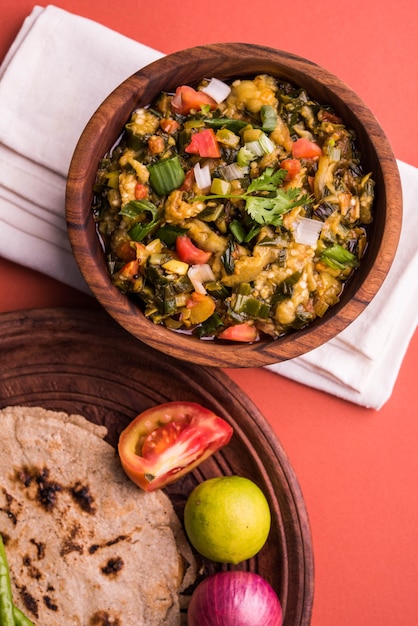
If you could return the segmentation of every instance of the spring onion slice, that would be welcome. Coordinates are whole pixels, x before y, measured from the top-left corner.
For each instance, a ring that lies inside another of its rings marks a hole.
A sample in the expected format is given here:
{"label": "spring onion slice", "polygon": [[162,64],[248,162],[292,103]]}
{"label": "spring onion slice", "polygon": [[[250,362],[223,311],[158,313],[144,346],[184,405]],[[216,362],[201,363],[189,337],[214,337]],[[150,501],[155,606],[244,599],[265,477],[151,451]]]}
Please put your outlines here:
{"label": "spring onion slice", "polygon": [[274,142],[266,135],[262,133],[258,141],[264,154],[269,154],[273,152],[275,150],[276,146]]}
{"label": "spring onion slice", "polygon": [[206,87],[202,88],[202,91],[214,99],[218,104],[222,102],[230,95],[231,89],[229,85],[222,81],[216,78],[212,78]]}
{"label": "spring onion slice", "polygon": [[262,157],[264,153],[263,149],[258,140],[254,140],[256,141],[250,141],[245,143],[245,148],[250,152],[256,157]]}
{"label": "spring onion slice", "polygon": [[275,130],[277,122],[277,113],[275,109],[270,105],[262,105],[260,112],[262,123],[262,127],[263,131],[267,132],[271,132]]}
{"label": "spring onion slice", "polygon": [[296,243],[303,244],[311,246],[315,246],[318,240],[320,232],[321,232],[323,225],[321,221],[308,218],[300,218],[297,223],[296,228],[294,234],[294,238]]}
{"label": "spring onion slice", "polygon": [[348,250],[339,244],[334,243],[329,247],[322,251],[321,258],[324,261],[332,267],[343,270],[349,267],[357,267],[359,262],[356,256]]}
{"label": "spring onion slice", "polygon": [[219,170],[220,175],[227,181],[229,181],[243,178],[248,171],[248,167],[242,167],[237,164],[239,163],[233,163],[228,165],[220,167]]}

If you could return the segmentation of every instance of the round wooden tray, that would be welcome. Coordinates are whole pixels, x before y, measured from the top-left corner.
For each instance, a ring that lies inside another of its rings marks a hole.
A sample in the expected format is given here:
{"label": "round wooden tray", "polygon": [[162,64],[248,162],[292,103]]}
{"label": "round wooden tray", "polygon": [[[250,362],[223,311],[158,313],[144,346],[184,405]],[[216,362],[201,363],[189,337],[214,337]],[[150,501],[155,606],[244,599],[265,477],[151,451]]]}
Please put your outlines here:
{"label": "round wooden tray", "polygon": [[[272,529],[266,545],[256,557],[235,567],[258,572],[267,579],[277,592],[282,604],[284,616],[283,626],[308,626],[311,619],[313,595],[313,555],[308,517],[298,482],[287,457],[272,429],[256,407],[221,370],[197,366],[174,359],[141,343],[120,327],[105,313],[100,311],[54,309],[37,309],[1,314],[0,320],[0,407],[15,405],[41,406],[49,409],[80,413],[95,423],[105,424],[108,429],[108,441],[115,446],[120,432],[136,414],[154,405],[173,400],[182,400],[199,402],[227,420],[234,427],[234,434],[229,445],[204,462],[199,468],[166,489],[181,519],[186,497],[198,481],[221,474],[237,474],[249,477],[261,487],[269,501],[272,514]],[[205,574],[219,566],[207,562]]]}

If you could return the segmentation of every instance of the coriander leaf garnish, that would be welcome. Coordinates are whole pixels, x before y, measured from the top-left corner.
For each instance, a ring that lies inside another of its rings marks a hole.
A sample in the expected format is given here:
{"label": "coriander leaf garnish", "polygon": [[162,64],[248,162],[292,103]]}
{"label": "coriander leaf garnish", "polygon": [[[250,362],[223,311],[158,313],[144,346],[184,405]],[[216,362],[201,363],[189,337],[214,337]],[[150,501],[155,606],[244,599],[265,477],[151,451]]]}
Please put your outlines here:
{"label": "coriander leaf garnish", "polygon": [[299,188],[281,189],[280,187],[283,183],[287,173],[284,169],[279,169],[274,172],[273,168],[266,168],[264,172],[258,177],[252,180],[249,186],[242,194],[210,195],[196,197],[194,201],[203,201],[215,199],[242,199],[245,203],[245,209],[253,220],[259,224],[270,224],[276,226],[280,224],[282,215],[295,207],[311,202],[311,198],[305,194],[301,195],[302,190]]}
{"label": "coriander leaf garnish", "polygon": [[278,225],[281,223],[282,215],[295,207],[308,202],[309,198],[305,195],[301,198],[297,198],[300,194],[300,189],[295,189],[285,190],[277,189],[275,197],[248,196],[246,199],[246,210],[254,221],[260,224],[265,224]]}
{"label": "coriander leaf garnish", "polygon": [[156,205],[149,201],[144,199],[137,201],[133,200],[124,205],[119,212],[119,214],[132,218],[136,217],[145,211],[150,211],[154,219],[159,211]]}
{"label": "coriander leaf garnish", "polygon": [[256,191],[272,191],[276,190],[278,186],[282,185],[287,175],[287,171],[283,169],[279,169],[274,172],[273,168],[266,168],[262,174],[258,177],[252,180],[252,181],[247,189],[247,194]]}

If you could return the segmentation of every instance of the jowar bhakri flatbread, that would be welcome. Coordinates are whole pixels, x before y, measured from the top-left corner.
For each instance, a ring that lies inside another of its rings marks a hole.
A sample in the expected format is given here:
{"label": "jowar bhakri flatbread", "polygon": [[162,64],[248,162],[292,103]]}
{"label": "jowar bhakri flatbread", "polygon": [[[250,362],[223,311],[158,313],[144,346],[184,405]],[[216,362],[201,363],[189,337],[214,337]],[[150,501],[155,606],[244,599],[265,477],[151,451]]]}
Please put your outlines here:
{"label": "jowar bhakri flatbread", "polygon": [[14,601],[37,626],[142,626],[174,626],[181,623],[182,591],[194,581],[196,564],[170,500],[163,492],[145,493],[133,484],[122,470],[115,451],[103,438],[106,430],[81,417],[32,407],[10,407],[0,411],[2,435],[0,447],[0,531],[4,539],[11,575]]}

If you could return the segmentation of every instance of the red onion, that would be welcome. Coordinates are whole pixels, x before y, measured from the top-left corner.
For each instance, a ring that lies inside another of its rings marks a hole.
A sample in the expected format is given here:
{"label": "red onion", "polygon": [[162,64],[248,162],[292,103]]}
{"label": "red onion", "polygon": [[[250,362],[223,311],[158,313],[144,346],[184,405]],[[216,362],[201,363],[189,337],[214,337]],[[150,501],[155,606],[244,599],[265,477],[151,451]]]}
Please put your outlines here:
{"label": "red onion", "polygon": [[204,579],[194,591],[188,609],[188,626],[282,626],[282,610],[278,597],[269,583],[261,576],[252,572],[236,571],[226,571],[214,574]]}

